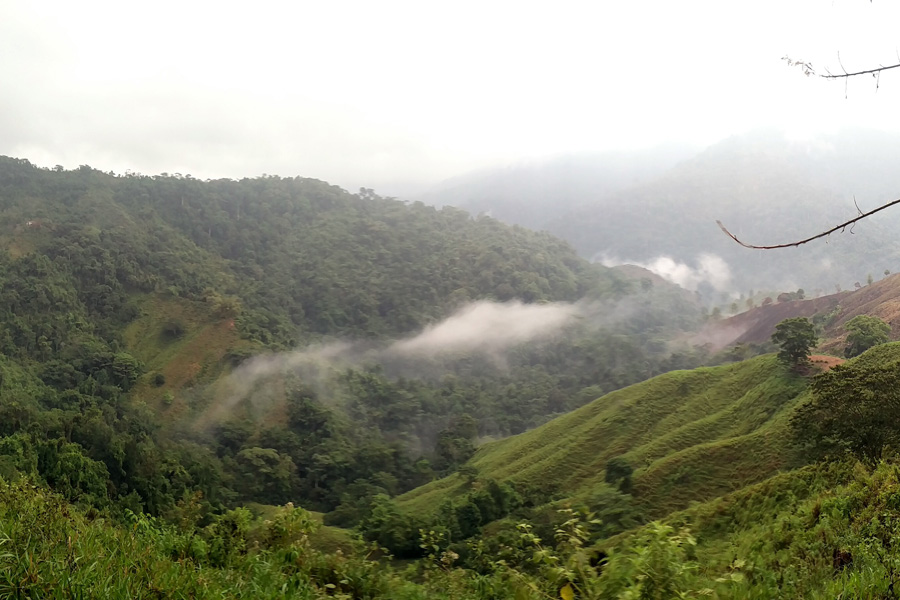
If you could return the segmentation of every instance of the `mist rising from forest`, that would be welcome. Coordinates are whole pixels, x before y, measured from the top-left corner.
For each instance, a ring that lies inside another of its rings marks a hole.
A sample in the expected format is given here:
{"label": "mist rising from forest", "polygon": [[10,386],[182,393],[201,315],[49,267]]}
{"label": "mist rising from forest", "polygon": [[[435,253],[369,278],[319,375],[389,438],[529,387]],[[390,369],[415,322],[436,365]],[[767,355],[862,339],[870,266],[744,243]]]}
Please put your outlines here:
{"label": "mist rising from forest", "polygon": [[449,371],[447,362],[465,356],[477,356],[498,369],[505,369],[507,352],[520,345],[545,342],[576,328],[592,330],[623,320],[633,312],[632,305],[626,301],[610,302],[553,302],[541,304],[528,304],[518,301],[500,303],[487,300],[469,303],[445,319],[405,338],[381,344],[363,340],[338,341],[313,345],[287,352],[256,356],[242,363],[224,382],[217,395],[221,398],[200,419],[200,426],[223,419],[244,400],[249,400],[257,412],[266,412],[282,394],[281,376],[298,377],[304,385],[316,391],[322,401],[328,403],[333,394],[333,374],[344,369],[378,365],[389,375],[422,378],[439,377]]}
{"label": "mist rising from forest", "polygon": [[623,264],[632,264],[646,269],[690,291],[696,291],[702,284],[706,283],[718,292],[727,292],[733,290],[733,286],[731,270],[727,262],[721,257],[712,253],[701,253],[696,258],[693,265],[662,255],[648,261],[634,261],[624,260],[607,256],[595,257],[596,261],[606,266],[611,267]]}
{"label": "mist rising from forest", "polygon": [[483,301],[468,305],[440,323],[428,327],[413,337],[395,342],[388,347],[385,353],[390,356],[408,357],[433,356],[446,352],[474,352],[495,355],[504,351],[509,346],[542,338],[559,330],[585,311],[582,305],[566,303],[526,304],[519,302],[498,303]]}

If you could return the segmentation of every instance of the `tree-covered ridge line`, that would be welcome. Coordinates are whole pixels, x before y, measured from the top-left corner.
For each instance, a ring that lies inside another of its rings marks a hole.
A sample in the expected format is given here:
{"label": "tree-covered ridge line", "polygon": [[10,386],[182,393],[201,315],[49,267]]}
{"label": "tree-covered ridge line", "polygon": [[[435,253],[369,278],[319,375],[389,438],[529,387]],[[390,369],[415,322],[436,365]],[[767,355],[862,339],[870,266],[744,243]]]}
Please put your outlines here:
{"label": "tree-covered ridge line", "polygon": [[473,219],[466,212],[450,208],[439,210],[417,203],[413,205],[367,193],[355,195],[315,179],[267,177],[240,180],[201,181],[179,176],[113,176],[85,167],[70,172],[39,169],[24,160],[0,159],[1,227],[12,248],[44,251],[61,229],[76,224],[101,237],[118,236],[109,243],[132,249],[129,266],[134,273],[128,284],[199,298],[207,287],[242,302],[240,329],[265,343],[292,345],[315,336],[345,334],[361,337],[403,333],[422,327],[468,301],[479,298],[520,299],[525,301],[574,300],[591,291],[626,285],[607,270],[579,259],[567,244],[551,236],[501,224],[490,218]]}

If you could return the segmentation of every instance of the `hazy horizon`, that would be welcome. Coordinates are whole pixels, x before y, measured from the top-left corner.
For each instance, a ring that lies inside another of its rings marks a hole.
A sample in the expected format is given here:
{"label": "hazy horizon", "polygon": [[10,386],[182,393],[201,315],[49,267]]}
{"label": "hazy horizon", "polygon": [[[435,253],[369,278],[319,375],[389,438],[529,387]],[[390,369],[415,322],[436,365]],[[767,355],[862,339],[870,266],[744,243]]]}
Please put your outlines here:
{"label": "hazy horizon", "polygon": [[189,174],[200,179],[270,174],[319,178],[351,190],[366,186],[388,194],[417,189],[477,169],[566,154],[639,150],[672,143],[702,146],[760,127],[781,127],[797,138],[850,126],[897,129],[889,116],[900,91],[900,77],[887,72],[878,83],[866,76],[843,83],[807,77],[781,60],[785,56],[812,62],[819,70],[859,69],[898,61],[890,30],[900,10],[886,3],[817,2],[724,4],[706,1],[648,4],[567,2],[553,5],[505,2],[440,4],[339,2],[284,4],[263,1],[241,10],[210,3],[159,2],[152,11],[111,2],[23,4],[1,0],[0,46],[6,59],[0,68],[0,153],[27,159],[42,166],[88,164],[103,171]]}

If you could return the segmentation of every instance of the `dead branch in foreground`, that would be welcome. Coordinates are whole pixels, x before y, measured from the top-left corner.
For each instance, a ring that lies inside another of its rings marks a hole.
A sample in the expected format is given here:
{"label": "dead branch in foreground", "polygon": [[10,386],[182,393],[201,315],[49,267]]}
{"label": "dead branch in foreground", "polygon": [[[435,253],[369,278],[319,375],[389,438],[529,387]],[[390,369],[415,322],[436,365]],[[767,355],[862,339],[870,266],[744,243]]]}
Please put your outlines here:
{"label": "dead branch in foreground", "polygon": [[747,248],[766,250],[793,247],[797,247],[812,241],[829,235],[839,230],[843,232],[847,227],[852,225],[859,221],[885,209],[900,203],[900,199],[897,199],[881,206],[866,213],[863,213],[852,219],[838,225],[828,230],[808,238],[799,241],[788,243],[766,246],[748,244],[740,240],[725,227],[722,222],[717,220],[716,222],[722,231],[740,245]]}
{"label": "dead branch in foreground", "polygon": [[866,70],[852,72],[845,72],[841,74],[836,74],[828,73],[823,75],[819,75],[820,77],[828,79],[833,79],[846,78],[870,74],[879,74],[884,71],[900,67],[900,63]]}
{"label": "dead branch in foreground", "polygon": [[843,72],[836,74],[827,69],[825,74],[818,73],[810,62],[792,59],[788,55],[781,58],[790,66],[800,68],[805,76],[816,76],[827,79],[840,79],[872,74],[874,76],[880,75],[881,72],[892,69],[900,68],[900,62],[885,66],[884,65],[874,68],[851,72],[847,71],[840,62],[840,56],[838,55],[839,63]]}

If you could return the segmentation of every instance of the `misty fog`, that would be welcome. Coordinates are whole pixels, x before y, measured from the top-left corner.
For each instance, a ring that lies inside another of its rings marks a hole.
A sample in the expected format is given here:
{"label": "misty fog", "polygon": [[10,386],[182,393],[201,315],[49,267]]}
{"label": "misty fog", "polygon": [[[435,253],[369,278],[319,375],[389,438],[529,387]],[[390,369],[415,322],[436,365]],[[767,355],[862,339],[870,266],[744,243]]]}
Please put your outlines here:
{"label": "misty fog", "polygon": [[603,329],[626,321],[640,310],[630,297],[617,301],[582,301],[575,303],[558,302],[527,304],[517,301],[504,302],[481,301],[468,304],[443,320],[406,337],[388,342],[374,342],[367,340],[344,340],[321,343],[287,352],[260,355],[246,360],[216,386],[215,400],[198,422],[201,427],[226,417],[241,401],[250,400],[262,411],[275,402],[281,388],[276,379],[285,376],[297,377],[304,385],[317,390],[325,401],[333,395],[331,379],[335,373],[350,368],[362,368],[377,365],[391,376],[438,379],[451,370],[449,366],[453,361],[466,357],[476,357],[494,369],[505,370],[508,352],[526,344],[536,346],[564,335],[574,338],[584,334],[606,336],[615,335]]}

